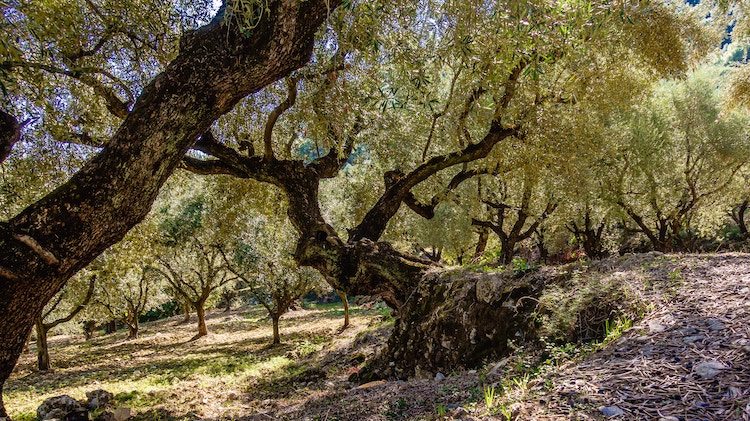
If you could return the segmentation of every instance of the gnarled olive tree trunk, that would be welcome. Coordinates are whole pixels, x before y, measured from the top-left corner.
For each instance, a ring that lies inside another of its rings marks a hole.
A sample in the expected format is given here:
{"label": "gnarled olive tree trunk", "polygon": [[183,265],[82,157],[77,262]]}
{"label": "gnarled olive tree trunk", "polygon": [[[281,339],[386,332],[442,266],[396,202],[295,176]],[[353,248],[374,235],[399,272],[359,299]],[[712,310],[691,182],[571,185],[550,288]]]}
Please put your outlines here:
{"label": "gnarled olive tree trunk", "polygon": [[[439,302],[430,297],[449,293],[435,287],[428,274],[438,263],[396,251],[389,243],[377,241],[382,235],[388,222],[404,203],[426,215],[431,214],[430,206],[416,203],[410,191],[412,187],[444,168],[485,157],[497,143],[514,135],[517,131],[494,123],[483,141],[469,146],[459,152],[430,159],[413,171],[390,184],[387,190],[358,226],[351,230],[345,242],[323,218],[318,201],[320,179],[334,177],[345,163],[352,149],[349,143],[343,154],[333,150],[326,156],[308,165],[301,161],[275,159],[272,154],[247,157],[209,137],[204,137],[196,147],[217,159],[205,160],[187,159],[186,164],[192,171],[203,174],[230,174],[240,178],[249,178],[274,184],[284,191],[288,200],[288,217],[299,234],[295,257],[298,264],[316,268],[334,288],[352,295],[378,295],[397,312],[398,322],[385,358],[399,363],[399,371],[390,373],[401,377],[412,375],[420,368],[429,369],[438,366],[450,367],[471,364],[482,357],[487,349],[494,347],[501,351],[508,332],[514,325],[503,320],[509,311],[496,300],[483,304],[477,302],[477,297],[466,295],[461,305],[476,311],[465,318],[460,311],[444,325],[432,324],[430,318]],[[466,334],[477,324],[487,325],[473,334],[480,340],[472,342]],[[503,299],[524,293],[525,289],[510,288]],[[454,349],[448,352],[437,346],[445,337]],[[490,333],[482,329],[489,329],[494,332],[489,339],[482,339]],[[489,316],[499,323],[486,323]]]}
{"label": "gnarled olive tree trunk", "polygon": [[[222,10],[210,24],[182,36],[179,55],[143,91],[120,127],[102,150],[67,182],[8,221],[0,223],[0,292],[0,388],[12,371],[30,330],[45,305],[72,275],[88,264],[105,249],[118,241],[148,213],[160,187],[179,163],[186,151],[211,125],[218,117],[227,112],[242,98],[287,75],[307,62],[311,55],[315,31],[338,1],[313,0],[301,2],[268,1],[270,11],[248,35],[235,25],[222,25]],[[13,143],[20,124],[2,124],[14,133],[2,133],[3,148]],[[0,399],[0,417],[6,417],[7,413]]]}

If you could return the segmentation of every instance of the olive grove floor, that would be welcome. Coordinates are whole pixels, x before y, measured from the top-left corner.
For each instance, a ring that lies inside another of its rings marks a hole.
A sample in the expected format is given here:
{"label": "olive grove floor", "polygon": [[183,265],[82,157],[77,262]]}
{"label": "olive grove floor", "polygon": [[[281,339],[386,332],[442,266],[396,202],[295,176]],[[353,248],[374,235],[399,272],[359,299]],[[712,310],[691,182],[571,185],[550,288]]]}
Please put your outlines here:
{"label": "olive grove floor", "polygon": [[559,419],[728,420],[750,420],[750,254],[666,255],[652,253],[611,258],[584,265],[585,270],[629,285],[630,296],[621,299],[647,302],[646,310],[641,319],[613,321],[604,340],[587,344],[551,344],[545,349],[532,349],[519,345],[511,356],[473,370],[442,373],[436,378],[375,382],[361,386],[346,380],[385,342],[390,324],[388,311],[376,304],[365,308],[354,306],[351,328],[339,333],[342,320],[341,307],[328,305],[291,312],[281,319],[282,346],[270,347],[270,323],[256,307],[209,314],[209,336],[192,342],[194,323],[178,324],[179,318],[144,324],[141,338],[127,342],[125,332],[99,337],[86,343],[81,337],[57,336],[49,343],[54,370],[47,374],[36,373],[34,355],[24,355],[6,387],[6,404],[14,419],[33,419],[36,407],[47,397],[65,393],[81,400],[86,391],[102,388],[116,394],[116,406],[132,407],[136,419],[353,420],[431,419],[482,419],[555,420]]}

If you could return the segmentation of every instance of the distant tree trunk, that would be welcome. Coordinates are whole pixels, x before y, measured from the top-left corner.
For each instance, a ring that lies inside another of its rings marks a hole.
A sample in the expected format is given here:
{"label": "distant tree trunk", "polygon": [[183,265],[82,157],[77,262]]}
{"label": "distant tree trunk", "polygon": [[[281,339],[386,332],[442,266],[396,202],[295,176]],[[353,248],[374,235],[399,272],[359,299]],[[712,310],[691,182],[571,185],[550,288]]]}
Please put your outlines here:
{"label": "distant tree trunk", "polygon": [[732,211],[730,215],[739,228],[740,234],[747,235],[748,231],[745,219],[746,212],[750,206],[750,199],[745,199],[744,201],[735,207]]}
{"label": "distant tree trunk", "polygon": [[224,288],[226,289],[222,290],[221,295],[224,305],[224,312],[229,312],[231,309],[231,305],[232,301],[236,296],[237,295],[235,290],[228,288]]}
{"label": "distant tree trunk", "polygon": [[591,259],[598,259],[604,257],[605,253],[603,247],[602,238],[603,230],[605,226],[605,222],[603,220],[598,226],[594,226],[591,218],[591,214],[588,210],[584,215],[584,223],[582,227],[579,227],[574,221],[568,226],[565,227],[575,236],[577,242],[582,245],[587,256]]}
{"label": "distant tree trunk", "polygon": [[48,348],[47,335],[48,331],[43,322],[41,318],[37,318],[36,326],[37,346],[38,367],[40,371],[47,371],[51,368]]}
{"label": "distant tree trunk", "polygon": [[111,334],[116,332],[117,330],[117,320],[113,320],[105,324],[105,334]]}
{"label": "distant tree trunk", "polygon": [[481,258],[485,252],[489,237],[489,232],[490,232],[489,228],[485,227],[480,227],[478,232],[479,236],[475,250],[474,256],[474,260],[477,260]]}
{"label": "distant tree trunk", "polygon": [[93,321],[89,321],[84,322],[83,329],[86,341],[90,341],[92,337],[96,327],[96,323]]}
{"label": "distant tree trunk", "polygon": [[345,329],[349,327],[350,323],[349,312],[348,298],[346,293],[345,292],[340,290],[336,290],[337,293],[341,299],[344,306],[344,324],[341,329]]}
{"label": "distant tree trunk", "polygon": [[134,319],[131,319],[126,323],[128,327],[129,331],[128,339],[136,339],[138,338],[139,330],[139,323],[137,315]]}
{"label": "distant tree trunk", "polygon": [[537,229],[536,233],[537,235],[537,245],[539,253],[539,258],[540,262],[546,264],[549,256],[549,251],[546,244],[545,237],[543,229]]}
{"label": "distant tree trunk", "polygon": [[501,261],[503,265],[507,265],[511,264],[515,255],[515,248],[518,241],[515,238],[505,237],[501,239]]}
{"label": "distant tree trunk", "polygon": [[281,343],[280,339],[279,326],[279,320],[281,315],[275,312],[272,315],[273,333],[273,337],[272,344],[279,344]]}
{"label": "distant tree trunk", "polygon": [[195,337],[200,337],[205,336],[208,334],[205,317],[205,301],[201,301],[194,303],[194,304],[197,315],[198,323],[198,333]]}
{"label": "distant tree trunk", "polygon": [[183,314],[183,318],[181,322],[181,323],[185,323],[189,322],[190,318],[190,309],[191,305],[189,301],[185,300],[182,302]]}

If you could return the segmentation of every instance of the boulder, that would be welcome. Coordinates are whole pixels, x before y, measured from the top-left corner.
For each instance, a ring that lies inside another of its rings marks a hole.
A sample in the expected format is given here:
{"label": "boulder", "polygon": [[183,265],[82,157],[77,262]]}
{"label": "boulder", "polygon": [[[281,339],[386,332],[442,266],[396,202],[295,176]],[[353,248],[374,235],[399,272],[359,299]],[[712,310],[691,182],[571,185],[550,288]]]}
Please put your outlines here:
{"label": "boulder", "polygon": [[87,401],[87,406],[89,410],[93,411],[107,407],[114,398],[113,394],[105,390],[98,389],[86,393]]}
{"label": "boulder", "polygon": [[72,416],[71,420],[80,420],[84,411],[86,414],[85,419],[88,420],[88,414],[85,407],[75,399],[67,395],[62,395],[60,396],[52,397],[45,400],[37,409],[37,418],[41,421],[55,419],[63,420],[67,418],[68,414]]}
{"label": "boulder", "polygon": [[128,420],[131,416],[131,409],[126,407],[118,407],[113,413],[115,421],[123,421]]}

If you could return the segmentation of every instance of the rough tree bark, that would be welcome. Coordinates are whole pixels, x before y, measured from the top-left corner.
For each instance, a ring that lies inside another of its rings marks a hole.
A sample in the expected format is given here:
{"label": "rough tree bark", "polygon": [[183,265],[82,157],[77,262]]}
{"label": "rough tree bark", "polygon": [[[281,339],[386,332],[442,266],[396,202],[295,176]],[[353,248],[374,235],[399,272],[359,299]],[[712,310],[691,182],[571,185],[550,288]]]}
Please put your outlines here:
{"label": "rough tree bark", "polygon": [[[400,378],[419,377],[431,377],[438,372],[447,372],[459,367],[477,367],[487,358],[502,355],[508,350],[508,340],[524,340],[533,320],[532,313],[537,305],[533,297],[538,297],[544,285],[543,279],[532,276],[521,279],[502,278],[499,274],[459,271],[455,273],[435,271],[426,275],[401,309],[401,316],[397,319],[386,349],[381,352],[381,358],[375,361],[369,372],[377,377],[392,376]],[[362,380],[371,380],[363,372]]]}
{"label": "rough tree bark", "polygon": [[37,355],[38,369],[41,371],[46,371],[50,369],[50,363],[49,356],[48,343],[47,336],[48,330],[44,328],[41,318],[38,318],[35,325],[36,329],[37,344]]}
{"label": "rough tree bark", "polygon": [[[271,10],[248,35],[235,25],[221,25],[222,10],[212,22],[181,37],[179,55],[148,84],[119,128],[99,154],[90,161],[67,182],[8,221],[0,223],[0,332],[0,389],[9,376],[22,350],[25,339],[44,306],[62,287],[68,279],[108,247],[118,241],[148,213],[159,189],[178,164],[188,148],[218,117],[227,112],[242,98],[284,77],[307,62],[312,52],[315,31],[338,1],[313,0],[301,2],[270,0],[267,5]],[[0,394],[0,418],[7,415]],[[11,132],[6,128],[0,137],[4,139]]]}

